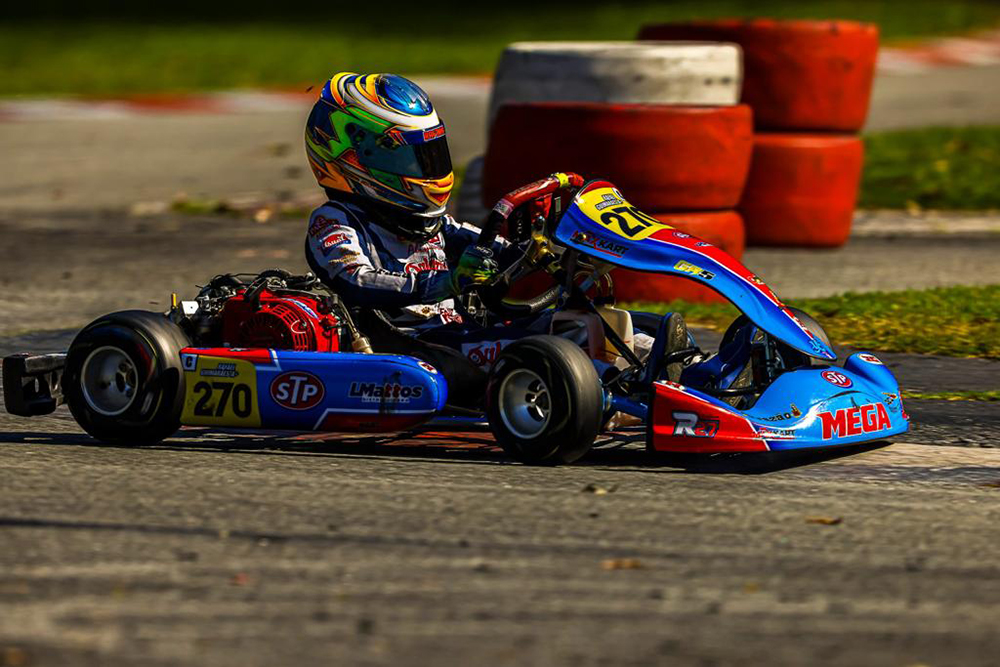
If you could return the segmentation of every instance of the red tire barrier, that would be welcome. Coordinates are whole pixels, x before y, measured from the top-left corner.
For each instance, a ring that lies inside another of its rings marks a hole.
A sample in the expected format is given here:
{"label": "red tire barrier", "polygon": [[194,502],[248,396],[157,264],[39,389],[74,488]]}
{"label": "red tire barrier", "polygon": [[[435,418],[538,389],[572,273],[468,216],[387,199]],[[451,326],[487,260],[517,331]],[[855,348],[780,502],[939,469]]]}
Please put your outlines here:
{"label": "red tire barrier", "polygon": [[704,210],[733,208],[738,203],[748,171],[752,145],[752,113],[746,105],[719,107],[651,105],[609,105],[593,103],[523,103],[502,105],[491,129],[483,176],[483,204],[490,207],[509,191],[557,171],[572,171],[590,178],[604,178],[613,182],[632,203],[644,210]]}
{"label": "red tire barrier", "polygon": [[751,170],[739,209],[746,224],[747,242],[751,245],[836,247],[845,243],[849,235],[860,181],[863,159],[863,144],[859,138],[851,136],[764,133],[756,135]]}
{"label": "red tire barrier", "polygon": [[860,130],[866,118],[877,56],[879,34],[877,25],[845,21],[777,21],[769,19],[701,21],[644,26],[638,35],[641,40],[702,40],[734,42],[742,46],[744,58],[744,77],[742,101],[752,106],[757,127],[763,129],[853,132]]}
{"label": "red tire barrier", "polygon": [[[634,271],[618,268],[612,272],[617,298],[620,302],[637,301],[664,302],[679,299],[691,302],[706,303],[723,302],[727,300],[713,290],[688,279]],[[744,221],[736,211],[714,211],[708,212],[665,213],[651,215],[661,221],[716,245],[735,258],[742,258],[745,242]]]}

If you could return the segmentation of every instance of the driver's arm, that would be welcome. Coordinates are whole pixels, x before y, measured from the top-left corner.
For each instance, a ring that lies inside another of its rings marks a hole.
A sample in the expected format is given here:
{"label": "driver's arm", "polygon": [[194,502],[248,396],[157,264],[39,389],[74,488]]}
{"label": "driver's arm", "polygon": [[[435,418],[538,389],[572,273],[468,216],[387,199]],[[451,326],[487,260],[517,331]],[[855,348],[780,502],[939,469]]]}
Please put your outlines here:
{"label": "driver's arm", "polygon": [[377,309],[403,307],[413,305],[437,303],[452,296],[452,284],[450,271],[393,272],[376,268],[366,253],[365,246],[354,229],[346,224],[326,227],[321,234],[309,237],[309,249],[315,264],[326,274],[319,276],[349,302]]}

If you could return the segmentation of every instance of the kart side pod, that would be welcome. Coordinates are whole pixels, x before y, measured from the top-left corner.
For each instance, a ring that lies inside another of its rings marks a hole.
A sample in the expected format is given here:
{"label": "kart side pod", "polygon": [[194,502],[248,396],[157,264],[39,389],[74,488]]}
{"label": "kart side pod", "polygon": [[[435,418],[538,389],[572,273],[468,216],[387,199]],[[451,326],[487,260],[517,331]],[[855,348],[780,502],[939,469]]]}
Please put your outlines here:
{"label": "kart side pod", "polygon": [[443,409],[447,396],[447,385],[443,376],[429,364],[410,357],[383,354],[323,353],[259,349],[209,349],[187,348],[180,353],[185,380],[184,406],[181,416],[181,424],[314,431],[387,432],[409,428],[425,421]]}

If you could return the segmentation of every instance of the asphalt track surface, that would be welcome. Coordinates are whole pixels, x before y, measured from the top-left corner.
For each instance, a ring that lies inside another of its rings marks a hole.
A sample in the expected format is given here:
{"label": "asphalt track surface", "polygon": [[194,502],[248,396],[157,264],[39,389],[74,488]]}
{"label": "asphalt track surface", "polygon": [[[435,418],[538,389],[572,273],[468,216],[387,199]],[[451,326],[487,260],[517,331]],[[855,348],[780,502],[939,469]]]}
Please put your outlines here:
{"label": "asphalt track surface", "polygon": [[[915,429],[897,444],[826,461],[809,459],[663,460],[646,456],[638,433],[621,433],[577,467],[529,468],[507,462],[483,432],[354,437],[185,429],[159,447],[102,447],[80,431],[64,408],[51,417],[29,420],[0,417],[0,665],[271,665],[275,664],[706,665],[748,664],[989,665],[1000,652],[1000,571],[995,558],[1000,536],[1000,412],[998,404],[908,400]],[[77,328],[101,313],[131,307],[163,310],[173,289],[187,296],[214,271],[300,266],[301,225],[280,221],[258,224],[243,218],[133,217],[94,215],[31,215],[0,218],[0,352],[63,350]],[[784,283],[814,270],[821,257],[839,264],[842,278],[866,275],[859,257],[906,258],[921,248],[930,263],[996,243],[988,237],[955,239],[948,254],[938,238],[900,240],[865,237],[834,253],[758,255]],[[995,388],[997,362],[883,354],[906,388],[930,390]],[[705,348],[718,334],[700,331]]]}

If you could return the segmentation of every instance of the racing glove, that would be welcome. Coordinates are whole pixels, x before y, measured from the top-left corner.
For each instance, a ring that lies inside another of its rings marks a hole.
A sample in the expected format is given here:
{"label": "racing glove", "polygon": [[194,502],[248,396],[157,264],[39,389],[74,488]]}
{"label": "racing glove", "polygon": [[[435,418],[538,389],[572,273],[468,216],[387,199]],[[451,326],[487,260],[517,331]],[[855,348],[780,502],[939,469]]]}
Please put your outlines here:
{"label": "racing glove", "polygon": [[452,271],[452,291],[456,294],[460,294],[470,287],[484,284],[490,282],[497,274],[499,270],[491,250],[470,245],[462,254],[457,265]]}

